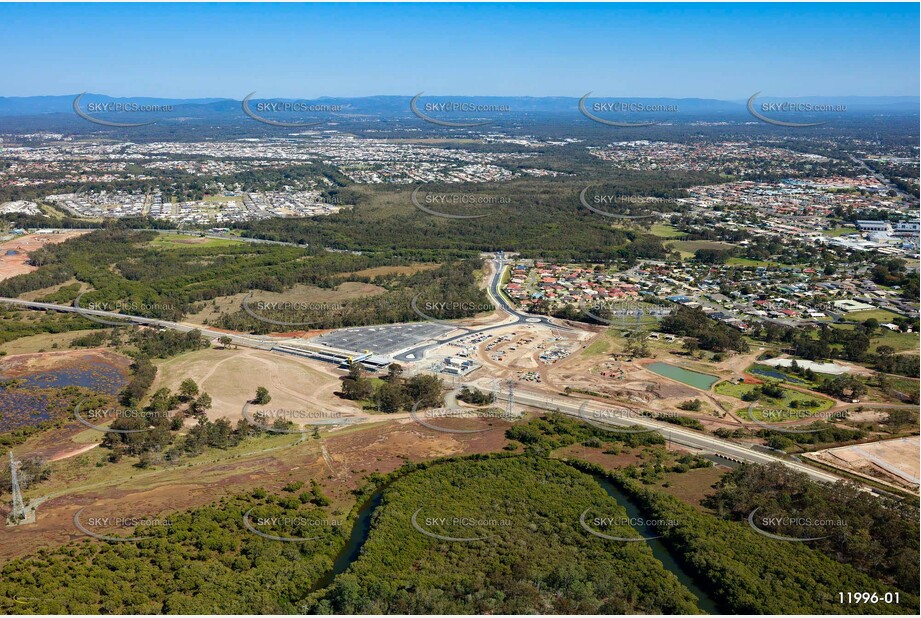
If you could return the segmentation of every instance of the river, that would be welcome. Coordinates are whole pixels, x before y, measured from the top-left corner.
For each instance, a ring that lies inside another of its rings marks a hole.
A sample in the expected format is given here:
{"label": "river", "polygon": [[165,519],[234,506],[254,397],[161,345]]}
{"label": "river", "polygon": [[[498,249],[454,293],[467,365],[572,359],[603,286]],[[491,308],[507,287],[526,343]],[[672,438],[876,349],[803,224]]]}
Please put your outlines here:
{"label": "river", "polygon": [[[338,575],[346,571],[360,555],[364,543],[368,537],[374,512],[381,503],[383,493],[389,484],[376,490],[364,503],[360,508],[346,544],[336,557],[332,569],[314,583],[313,590],[319,590],[330,585]],[[658,538],[647,541],[655,558],[661,562],[665,569],[673,573],[678,579],[696,598],[699,609],[707,614],[716,614],[721,613],[715,601],[700,587],[663,542]],[[626,511],[631,521],[644,518],[641,510],[635,503],[608,480],[596,475],[589,474],[607,494],[616,500]],[[644,526],[634,526],[635,530],[644,537],[655,536],[656,532]]]}
{"label": "river", "polygon": [[[700,610],[709,614],[717,614],[721,613],[715,601],[704,590],[700,588],[692,577],[683,567],[667,546],[658,537],[646,541],[655,556],[663,565],[665,569],[673,573],[678,579],[697,599],[697,604]],[[640,508],[627,496],[608,480],[596,475],[591,475],[607,494],[616,500],[626,511],[631,521],[644,519],[644,515]],[[643,525],[633,527],[642,537],[652,537],[657,534],[656,530]]]}
{"label": "river", "polygon": [[335,558],[332,569],[315,582],[312,590],[320,590],[330,585],[338,575],[346,571],[360,555],[362,547],[368,537],[374,512],[381,503],[383,492],[389,485],[388,483],[374,492],[364,503],[360,508],[346,544]]}

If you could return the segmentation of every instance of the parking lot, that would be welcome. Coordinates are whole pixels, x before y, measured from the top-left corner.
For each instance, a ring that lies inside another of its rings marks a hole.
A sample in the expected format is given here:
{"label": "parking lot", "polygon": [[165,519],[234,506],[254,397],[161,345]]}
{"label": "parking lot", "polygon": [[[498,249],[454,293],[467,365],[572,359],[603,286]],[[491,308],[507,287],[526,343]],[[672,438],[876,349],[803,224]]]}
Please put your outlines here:
{"label": "parking lot", "polygon": [[344,350],[358,352],[368,350],[374,353],[389,356],[401,350],[415,346],[427,340],[442,336],[455,329],[450,327],[428,322],[414,323],[341,329],[312,339],[310,342]]}

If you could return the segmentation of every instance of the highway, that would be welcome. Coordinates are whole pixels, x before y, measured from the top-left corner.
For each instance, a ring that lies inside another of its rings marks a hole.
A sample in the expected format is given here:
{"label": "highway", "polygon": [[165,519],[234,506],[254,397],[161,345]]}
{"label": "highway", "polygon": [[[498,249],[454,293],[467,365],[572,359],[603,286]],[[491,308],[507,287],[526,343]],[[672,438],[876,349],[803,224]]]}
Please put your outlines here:
{"label": "highway", "polygon": [[[245,335],[210,329],[206,327],[101,310],[95,310],[71,306],[0,297],[0,303],[6,303],[32,309],[52,310],[61,312],[78,313],[99,318],[103,320],[114,320],[142,325],[174,329],[182,332],[186,332],[197,329],[204,335],[212,339],[224,336],[230,337],[234,345],[263,349],[270,349],[276,345],[294,341],[271,336]],[[499,291],[503,272],[508,262],[496,259],[496,268],[488,288],[488,293],[495,306],[511,315],[515,319],[490,326],[469,328],[461,326],[456,327],[462,330],[459,334],[438,339],[433,342],[420,345],[394,356],[394,360],[405,362],[422,360],[427,351],[472,334],[506,327],[521,323],[538,324],[567,331],[572,329],[554,324],[545,316],[533,316],[515,311],[504,299]]]}
{"label": "highway", "polygon": [[101,310],[94,310],[66,305],[29,301],[13,298],[0,297],[0,302],[32,309],[52,310],[60,312],[75,313],[99,318],[103,320],[117,320],[134,324],[173,329],[182,332],[198,330],[205,336],[213,339],[223,336],[230,337],[234,345],[249,347],[268,350],[277,345],[291,340],[274,337],[254,335],[243,335],[217,330],[213,330],[205,327],[180,323]]}
{"label": "highway", "polygon": [[[805,473],[813,480],[825,483],[833,483],[843,479],[841,477],[790,459],[780,457],[758,450],[746,445],[737,444],[705,433],[642,417],[622,418],[610,414],[601,416],[592,416],[592,423],[616,426],[642,426],[656,431],[674,443],[698,449],[736,461],[759,464],[779,463],[795,471]],[[516,388],[512,396],[515,403],[545,410],[558,410],[564,414],[584,420],[587,411],[605,411],[605,405],[589,400],[574,400],[554,398],[542,393]],[[499,391],[498,399],[508,401],[508,393]],[[585,406],[581,415],[580,409]]]}
{"label": "highway", "polygon": [[[703,433],[644,418],[621,419],[607,415],[604,421],[593,421],[623,426],[638,425],[655,430],[672,442],[719,455],[731,460],[761,464],[780,463],[791,469],[804,473],[814,480],[827,483],[838,481],[840,477],[789,459],[779,457]],[[233,334],[192,325],[101,310],[96,310],[10,298],[0,297],[0,302],[26,308],[86,314],[103,319],[118,319],[136,324],[174,329],[183,332],[198,330],[206,337],[215,338],[226,335],[230,337],[234,345],[267,350],[288,340],[265,336]],[[604,411],[604,405],[596,402],[581,400],[557,399],[546,394],[519,388],[513,394],[514,402],[539,409],[556,410],[573,417],[582,418],[579,412],[580,406],[585,405],[585,410]],[[476,332],[509,326],[531,318],[520,315],[516,321],[475,330]],[[507,400],[509,393],[501,392],[497,395],[500,400]],[[493,283],[500,279],[502,268],[498,267]],[[471,331],[448,339],[447,341],[468,335]],[[444,342],[428,346],[442,345]]]}

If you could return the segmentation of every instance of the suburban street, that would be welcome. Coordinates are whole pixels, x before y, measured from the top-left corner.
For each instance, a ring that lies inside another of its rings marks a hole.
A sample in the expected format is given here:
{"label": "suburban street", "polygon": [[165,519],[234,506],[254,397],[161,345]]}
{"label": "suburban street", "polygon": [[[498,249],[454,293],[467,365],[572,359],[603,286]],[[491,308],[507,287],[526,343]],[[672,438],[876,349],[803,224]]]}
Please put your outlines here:
{"label": "suburban street", "polygon": [[[714,436],[645,418],[608,419],[612,425],[640,425],[659,432],[672,442],[718,455],[732,461],[755,463],[779,463],[793,470],[804,473],[816,481],[831,483],[843,478],[787,458],[782,458],[751,447],[734,443]],[[28,308],[87,314],[104,319],[117,319],[141,325],[169,328],[184,332],[197,329],[210,339],[229,335],[234,345],[268,350],[277,345],[291,340],[267,336],[235,334],[203,327],[106,311],[77,308],[72,306],[21,300],[14,298],[0,298],[0,302]],[[483,327],[457,327],[465,329],[459,334],[450,336],[410,349],[394,356],[395,361],[420,361],[428,351],[474,333],[489,331],[522,323],[539,324],[554,328],[562,328],[543,316],[532,316],[514,310],[503,297],[499,289],[504,271],[509,264],[498,255],[493,273],[487,289],[491,300],[497,308],[511,315],[514,320]],[[545,410],[558,410],[562,413],[579,418],[580,406],[585,405],[585,410],[602,410],[604,405],[594,402],[554,398],[544,393],[517,388],[513,395],[515,403]],[[507,400],[509,393],[501,392],[497,395],[500,400]]]}
{"label": "suburban street", "polygon": [[503,312],[510,316],[513,320],[504,320],[500,323],[481,327],[469,327],[457,325],[457,329],[462,329],[461,333],[444,337],[400,353],[393,358],[403,362],[418,361],[424,358],[428,351],[475,333],[480,333],[508,327],[518,324],[529,324],[540,325],[557,330],[572,331],[572,328],[555,323],[548,317],[529,314],[516,310],[505,298],[500,289],[504,273],[510,263],[497,253],[497,257],[489,262],[493,264],[494,269],[486,290],[490,300],[500,313]]}

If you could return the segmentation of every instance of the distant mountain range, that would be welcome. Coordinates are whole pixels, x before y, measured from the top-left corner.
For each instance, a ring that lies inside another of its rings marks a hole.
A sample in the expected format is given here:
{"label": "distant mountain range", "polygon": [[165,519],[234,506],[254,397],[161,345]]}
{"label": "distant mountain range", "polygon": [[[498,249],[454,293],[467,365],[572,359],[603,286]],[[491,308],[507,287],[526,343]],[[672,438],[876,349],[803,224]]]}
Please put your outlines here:
{"label": "distant mountain range", "polygon": [[[483,105],[507,106],[511,113],[563,113],[577,111],[580,97],[464,96],[422,96],[420,103],[475,103]],[[847,106],[848,110],[863,112],[918,113],[921,106],[921,96],[848,96],[772,97],[759,95],[757,103],[807,102]],[[189,99],[142,97],[113,97],[100,94],[86,93],[81,100],[81,109],[92,103],[133,103],[141,105],[171,105],[177,114],[204,115],[229,111],[240,112],[242,101],[226,98],[205,98]],[[347,114],[404,115],[408,113],[411,96],[370,96],[365,97],[324,97],[316,99],[254,98],[251,102],[290,102],[295,101],[316,104],[348,106]],[[648,106],[677,106],[679,113],[703,114],[716,113],[744,113],[747,99],[727,100],[692,98],[655,98],[604,96],[600,93],[593,93],[586,105],[599,101],[638,103]],[[0,116],[13,116],[73,113],[73,102],[78,94],[17,97],[0,97]]]}

